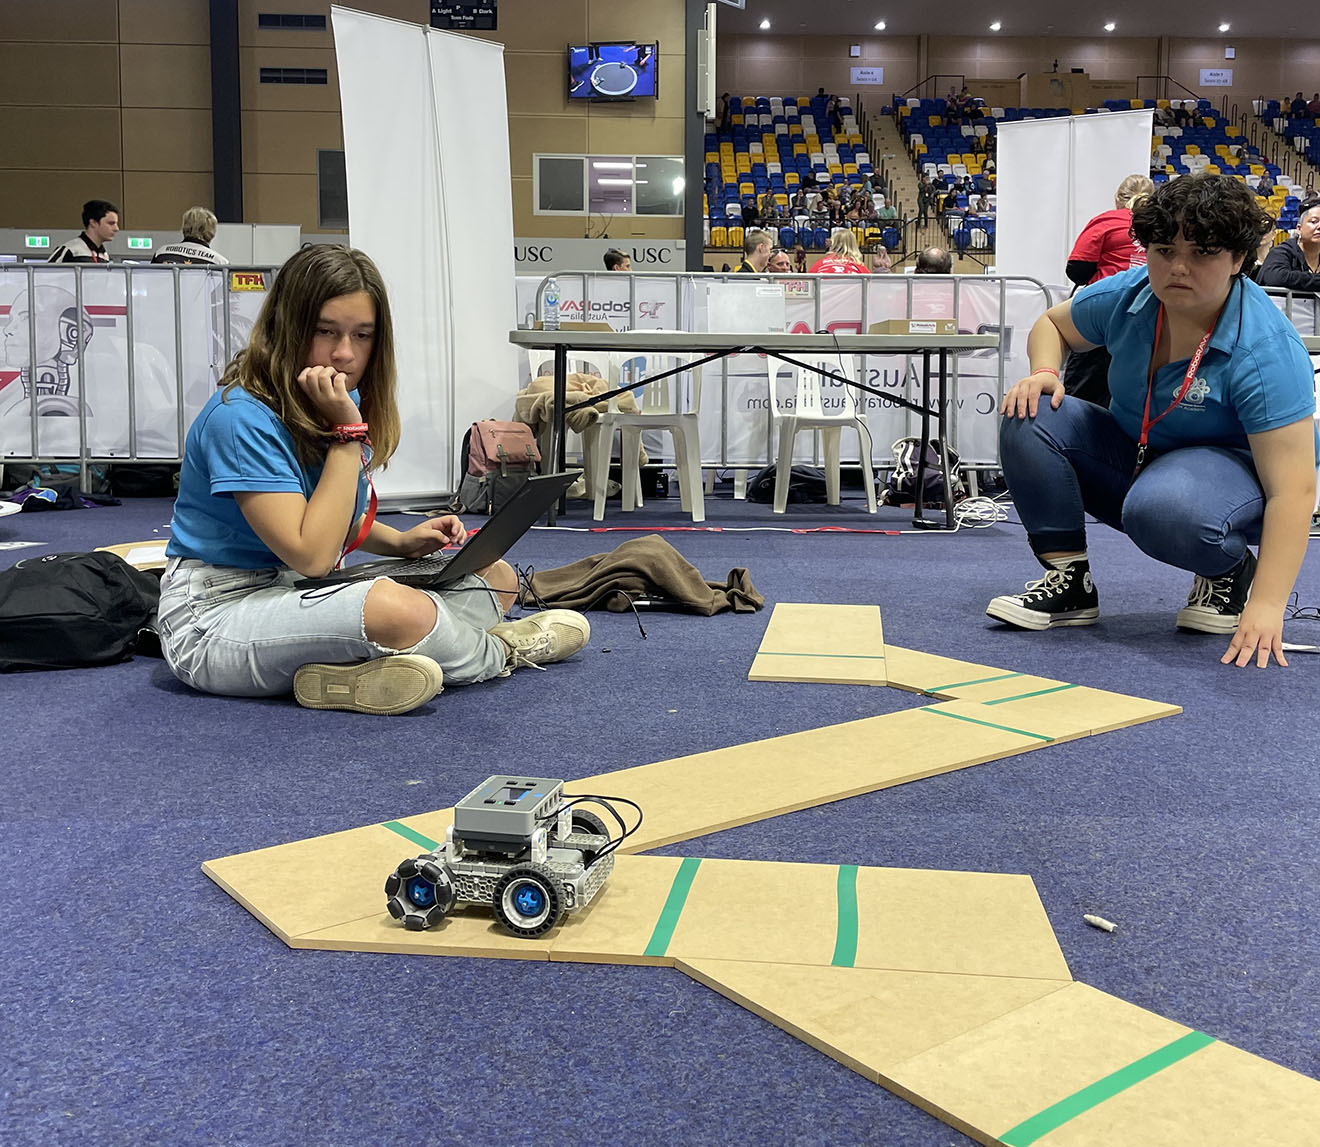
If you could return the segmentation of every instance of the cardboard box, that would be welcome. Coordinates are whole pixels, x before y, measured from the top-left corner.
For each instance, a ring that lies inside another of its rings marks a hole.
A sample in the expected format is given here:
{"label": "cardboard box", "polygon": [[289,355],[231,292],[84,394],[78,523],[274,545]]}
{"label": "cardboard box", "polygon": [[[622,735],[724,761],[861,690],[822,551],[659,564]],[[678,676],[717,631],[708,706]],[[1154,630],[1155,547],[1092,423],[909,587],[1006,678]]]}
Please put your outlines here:
{"label": "cardboard box", "polygon": [[927,335],[934,334],[947,335],[959,333],[956,319],[892,319],[870,325],[868,333],[877,334],[920,334]]}

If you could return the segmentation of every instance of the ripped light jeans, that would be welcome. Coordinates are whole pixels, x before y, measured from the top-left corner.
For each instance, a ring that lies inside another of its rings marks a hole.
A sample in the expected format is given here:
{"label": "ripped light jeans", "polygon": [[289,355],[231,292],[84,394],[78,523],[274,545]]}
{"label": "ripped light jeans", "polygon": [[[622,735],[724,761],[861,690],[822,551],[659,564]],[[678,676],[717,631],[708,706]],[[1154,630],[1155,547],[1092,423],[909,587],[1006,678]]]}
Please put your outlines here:
{"label": "ripped light jeans", "polygon": [[215,566],[197,560],[172,558],[162,579],[158,623],[164,658],[175,676],[199,691],[232,696],[273,696],[291,692],[294,674],[305,663],[351,664],[401,652],[428,655],[441,665],[446,685],[472,683],[500,675],[505,667],[508,646],[486,631],[503,619],[496,592],[475,574],[440,592],[427,591],[437,604],[437,621],[432,631],[412,648],[396,651],[368,640],[363,623],[364,602],[372,581],[350,582],[335,590],[294,588],[299,575],[286,567],[252,570]]}

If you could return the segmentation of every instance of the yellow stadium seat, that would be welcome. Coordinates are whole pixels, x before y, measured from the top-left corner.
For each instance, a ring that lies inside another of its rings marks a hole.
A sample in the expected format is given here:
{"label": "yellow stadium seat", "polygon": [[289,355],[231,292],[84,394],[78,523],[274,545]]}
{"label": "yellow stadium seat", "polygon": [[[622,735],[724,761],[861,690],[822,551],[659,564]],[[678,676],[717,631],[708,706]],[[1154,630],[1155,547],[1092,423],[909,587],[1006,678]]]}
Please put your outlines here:
{"label": "yellow stadium seat", "polygon": [[808,150],[805,143],[793,143],[793,152],[794,156],[801,155],[808,155]]}
{"label": "yellow stadium seat", "polygon": [[710,231],[710,242],[713,247],[723,247],[727,245],[728,237],[727,228],[723,226],[713,226]]}
{"label": "yellow stadium seat", "polygon": [[742,113],[731,115],[730,120],[733,125],[743,125],[746,119]]}
{"label": "yellow stadium seat", "polygon": [[727,227],[727,245],[731,247],[741,248],[744,240],[744,228],[740,226]]}
{"label": "yellow stadium seat", "polygon": [[783,207],[787,207],[789,203],[789,197],[784,193],[774,193],[772,201],[777,205]]}
{"label": "yellow stadium seat", "polygon": [[1086,110],[1085,108],[1070,108],[1070,114],[1074,116],[1084,115]]}
{"label": "yellow stadium seat", "polygon": [[1222,174],[1222,169],[1217,164],[1211,163],[1206,165],[1203,169],[1205,173],[1214,174]]}
{"label": "yellow stadium seat", "polygon": [[1199,145],[1193,144],[1187,144],[1184,148],[1184,153],[1191,155],[1200,155],[1200,150]]}
{"label": "yellow stadium seat", "polygon": [[901,105],[898,110],[899,118],[907,117],[910,114],[911,108],[905,105]]}
{"label": "yellow stadium seat", "polygon": [[844,173],[842,165],[838,163],[834,163],[830,164],[827,164],[827,169],[832,176],[842,176]]}
{"label": "yellow stadium seat", "polygon": [[1168,109],[1170,106],[1170,101],[1167,99],[1158,99],[1156,102],[1156,107],[1163,109]]}
{"label": "yellow stadium seat", "polygon": [[849,144],[855,146],[863,144],[863,136],[859,133],[852,133],[847,136],[846,139]]}
{"label": "yellow stadium seat", "polygon": [[1130,98],[1130,109],[1140,109],[1144,107],[1144,101],[1140,99]]}
{"label": "yellow stadium seat", "polygon": [[1172,175],[1176,174],[1175,169],[1171,164],[1166,164],[1164,169],[1166,174]]}
{"label": "yellow stadium seat", "polygon": [[931,114],[928,117],[928,126],[941,126],[943,123],[943,117],[939,115]]}
{"label": "yellow stadium seat", "polygon": [[851,162],[843,164],[843,169],[846,174],[859,174],[859,169],[856,163]]}
{"label": "yellow stadium seat", "polygon": [[804,131],[803,126],[799,123],[795,122],[789,124],[789,133],[790,137],[799,137],[804,135]]}
{"label": "yellow stadium seat", "polygon": [[969,166],[978,162],[978,156],[974,153],[965,153],[961,155],[961,162],[965,165]]}
{"label": "yellow stadium seat", "polygon": [[720,156],[718,152],[705,152],[705,163],[718,163],[720,159]]}
{"label": "yellow stadium seat", "polygon": [[928,149],[925,144],[918,144],[913,147],[914,158],[916,156],[927,154]]}
{"label": "yellow stadium seat", "polygon": [[797,172],[784,172],[784,181],[786,186],[791,187],[798,185],[800,178]]}
{"label": "yellow stadium seat", "polygon": [[1205,127],[1211,129],[1215,128],[1215,120],[1211,117],[1202,117],[1202,122]]}
{"label": "yellow stadium seat", "polygon": [[801,96],[796,99],[797,106],[800,108],[809,107],[810,105],[810,97],[805,96]]}
{"label": "yellow stadium seat", "polygon": [[1232,138],[1241,136],[1241,128],[1235,125],[1227,125],[1224,130],[1227,137]]}

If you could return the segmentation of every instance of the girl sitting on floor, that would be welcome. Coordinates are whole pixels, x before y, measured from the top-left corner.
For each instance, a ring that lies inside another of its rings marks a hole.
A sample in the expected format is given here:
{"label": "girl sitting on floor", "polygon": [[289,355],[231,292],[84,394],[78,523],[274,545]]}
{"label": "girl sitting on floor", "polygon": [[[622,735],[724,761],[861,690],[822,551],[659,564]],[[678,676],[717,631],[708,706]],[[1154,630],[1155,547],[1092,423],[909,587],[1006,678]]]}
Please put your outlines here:
{"label": "girl sitting on floor", "polygon": [[502,560],[438,593],[412,588],[384,578],[307,591],[295,585],[300,576],[323,576],[357,546],[374,554],[416,558],[465,540],[465,528],[455,515],[429,518],[404,533],[376,521],[370,472],[387,464],[401,433],[390,307],[380,272],[364,253],[336,246],[311,246],[298,251],[281,269],[257,319],[249,346],[238,353],[188,432],[161,591],[159,625],[163,654],[175,675],[198,691],[237,696],[293,694],[304,706],[392,714],[413,710],[441,692],[442,682],[465,684],[502,676],[518,665],[556,662],[582,649],[590,636],[587,620],[573,611],[551,610],[508,623],[502,619],[516,599],[517,574]]}

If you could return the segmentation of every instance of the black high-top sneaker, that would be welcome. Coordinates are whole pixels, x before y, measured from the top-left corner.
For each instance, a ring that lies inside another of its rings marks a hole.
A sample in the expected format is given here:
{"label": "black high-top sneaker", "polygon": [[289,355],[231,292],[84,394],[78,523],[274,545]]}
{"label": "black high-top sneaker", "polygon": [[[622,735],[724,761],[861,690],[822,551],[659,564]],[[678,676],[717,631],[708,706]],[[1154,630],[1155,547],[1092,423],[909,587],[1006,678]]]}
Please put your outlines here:
{"label": "black high-top sneaker", "polygon": [[1207,578],[1197,574],[1186,605],[1177,615],[1176,623],[1179,628],[1213,634],[1233,634],[1238,627],[1242,610],[1247,600],[1256,568],[1256,558],[1249,548],[1239,565],[1227,574],[1217,578]]}
{"label": "black high-top sneaker", "polygon": [[1098,596],[1091,577],[1088,560],[1079,559],[1070,563],[1063,569],[1049,569],[1041,580],[1027,583],[1022,594],[995,597],[989,604],[986,611],[988,616],[1022,628],[1041,630],[1057,626],[1085,626],[1094,624],[1098,618]]}

